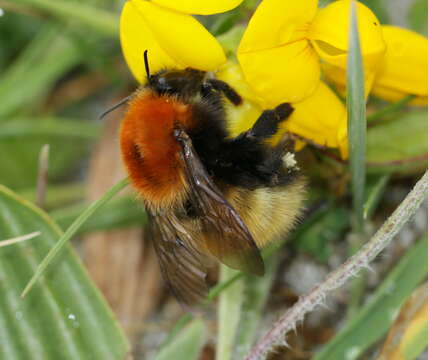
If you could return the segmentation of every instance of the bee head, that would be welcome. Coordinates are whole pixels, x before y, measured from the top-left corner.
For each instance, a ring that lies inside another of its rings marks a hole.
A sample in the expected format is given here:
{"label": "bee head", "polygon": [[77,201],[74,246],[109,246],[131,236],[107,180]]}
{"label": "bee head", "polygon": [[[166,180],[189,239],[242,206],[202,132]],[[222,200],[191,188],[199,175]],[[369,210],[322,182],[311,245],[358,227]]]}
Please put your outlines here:
{"label": "bee head", "polygon": [[150,76],[148,82],[148,86],[153,90],[160,95],[175,95],[180,98],[187,98],[199,94],[204,84],[205,72],[189,68],[184,70],[164,70]]}
{"label": "bee head", "polygon": [[147,79],[146,87],[151,89],[160,95],[175,95],[178,97],[187,97],[197,95],[202,89],[206,73],[206,72],[189,68],[182,70],[162,70],[154,74],[150,74],[147,51],[144,52],[144,60]]}
{"label": "bee head", "polygon": [[187,68],[183,70],[164,70],[160,71],[155,74],[150,74],[147,53],[147,49],[144,53],[144,59],[147,78],[147,82],[146,86],[155,92],[160,95],[172,95],[182,100],[187,101],[190,99],[197,99],[204,98],[218,105],[218,101],[219,93],[223,94],[229,101],[235,105],[240,105],[242,100],[239,94],[230,86],[226,82],[216,79],[209,73],[191,68]]}

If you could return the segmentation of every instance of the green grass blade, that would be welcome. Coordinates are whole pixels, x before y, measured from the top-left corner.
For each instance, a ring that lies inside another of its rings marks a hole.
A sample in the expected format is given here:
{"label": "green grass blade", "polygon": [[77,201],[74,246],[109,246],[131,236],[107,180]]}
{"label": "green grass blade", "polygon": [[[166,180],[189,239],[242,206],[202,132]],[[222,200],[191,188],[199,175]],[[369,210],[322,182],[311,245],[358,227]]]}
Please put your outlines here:
{"label": "green grass blade", "polygon": [[368,122],[374,122],[378,120],[384,119],[384,118],[389,116],[394,115],[403,110],[415,97],[414,95],[410,95],[406,96],[400,100],[387,106],[368,116],[367,119]]}
{"label": "green grass blade", "polygon": [[382,24],[386,24],[390,22],[389,19],[389,14],[388,10],[391,7],[386,5],[388,0],[361,0],[361,2],[371,9]]}
{"label": "green grass blade", "polygon": [[353,205],[357,231],[361,232],[363,229],[364,218],[363,214],[365,182],[366,174],[365,166],[366,152],[366,104],[364,90],[364,75],[360,45],[357,23],[357,15],[355,2],[351,2],[351,7],[349,39],[349,50],[347,62],[347,105],[348,127],[349,154],[353,200]]}
{"label": "green grass blade", "polygon": [[415,0],[410,7],[408,14],[408,20],[410,25],[412,29],[427,36],[428,34],[428,15],[427,17],[428,9],[428,2],[425,0]]}
{"label": "green grass blade", "polygon": [[177,360],[195,360],[199,359],[200,351],[207,340],[206,327],[201,319],[194,319],[180,330],[180,333],[171,342],[165,343],[160,349],[159,353],[155,356],[154,360],[168,360],[172,359]]}
{"label": "green grass blade", "polygon": [[83,56],[69,39],[62,35],[58,27],[53,25],[45,25],[35,36],[27,48],[22,51],[17,59],[2,73],[0,84],[0,97],[2,100],[2,106],[0,106],[0,121],[9,120],[10,115],[25,110],[42,99],[60,77],[83,59]]}
{"label": "green grass blade", "polygon": [[266,272],[263,277],[259,277],[248,275],[244,277],[245,286],[245,290],[240,321],[237,333],[235,350],[233,359],[244,359],[245,357],[252,347],[259,328],[261,318],[263,309],[270,294],[270,290],[272,286],[277,269],[279,265],[279,256],[274,256],[270,257],[266,264]]}
{"label": "green grass blade", "polygon": [[[77,233],[82,233],[96,231],[109,230],[132,226],[141,226],[145,224],[147,220],[142,202],[137,201],[133,196],[125,196],[114,199],[104,206],[103,211],[101,211],[96,213],[81,226],[77,231]],[[85,209],[88,204],[77,204],[53,211],[50,214],[55,221],[63,228],[68,228]]]}
{"label": "green grass blade", "polygon": [[118,193],[128,185],[128,179],[126,178],[113,186],[110,190],[105,193],[102,198],[92,203],[73,223],[59,239],[36,269],[34,274],[26,286],[21,296],[25,297],[26,295],[43,274],[48,266],[55,257],[67,243],[76,233],[79,229],[94,213],[94,212],[100,208]]}
{"label": "green grass blade", "polygon": [[[241,315],[241,309],[244,296],[244,282],[242,281],[236,281],[221,293],[219,300],[218,315],[218,331],[216,353],[216,360],[232,360],[232,359],[237,331]],[[220,278],[222,282],[228,281],[230,279],[235,277],[238,272],[224,265],[220,265]]]}
{"label": "green grass blade", "polygon": [[79,23],[81,25],[87,26],[101,34],[113,38],[118,38],[119,32],[119,25],[118,16],[105,10],[94,7],[83,2],[56,0],[14,0],[15,4],[28,5],[47,12],[68,22],[71,21],[75,24]]}
{"label": "green grass blade", "polygon": [[381,123],[369,128],[367,136],[367,156],[368,168],[370,172],[377,173],[406,172],[419,173],[428,167],[428,109],[414,109],[393,120]]}
{"label": "green grass blade", "polygon": [[398,264],[377,289],[369,301],[357,314],[312,360],[321,360],[344,359],[354,360],[373,344],[385,335],[398,313],[399,308],[420,282],[428,276],[428,235],[425,235],[413,248],[408,251]]}
{"label": "green grass blade", "polygon": [[[234,273],[227,277],[227,279],[218,283],[217,285],[210,289],[210,291],[205,301],[205,304],[209,304],[213,302],[215,298],[216,298],[239,280],[243,280],[245,277],[245,273],[235,271]],[[181,329],[189,323],[193,317],[192,313],[187,313],[180,318],[176,323],[173,329],[169,334],[167,338],[164,342],[165,344],[171,341],[180,333]],[[278,250],[285,241],[285,239],[278,244],[274,244],[263,249],[262,253],[265,263],[270,262],[273,255],[278,252]],[[303,223],[302,227],[306,225]]]}
{"label": "green grass blade", "polygon": [[[85,190],[86,188],[84,184],[79,182],[72,183],[57,185],[49,185],[46,195],[45,209],[56,209],[77,201],[82,201],[85,194]],[[37,191],[36,187],[33,187],[21,190],[18,194],[27,200],[34,203],[37,197]],[[66,228],[71,225],[72,221],[65,226],[63,226],[57,222],[50,212],[50,215],[57,224],[62,228]],[[80,211],[74,216],[73,221],[84,210],[83,206]]]}
{"label": "green grass blade", "polygon": [[53,271],[49,271],[25,299],[20,298],[21,290],[35,270],[37,265],[62,234],[58,226],[44,212],[0,184],[0,239],[18,237],[38,230],[41,234],[34,239],[0,248],[0,337],[1,341],[0,352],[0,359],[17,360],[72,360],[79,359],[110,360],[125,359],[129,347],[126,338],[106,303],[90,280],[78,257],[70,246],[66,246],[60,261],[56,262]]}
{"label": "green grass blade", "polygon": [[364,219],[370,218],[374,212],[380,200],[389,181],[390,177],[389,175],[381,175],[372,180],[368,182],[367,191],[367,198],[364,205]]}
{"label": "green grass blade", "polygon": [[0,141],[14,139],[18,139],[22,140],[26,138],[42,137],[65,138],[74,138],[88,140],[93,140],[99,137],[100,125],[88,122],[70,119],[56,118],[46,118],[34,117],[32,118],[12,118],[7,121],[9,122],[0,123]]}

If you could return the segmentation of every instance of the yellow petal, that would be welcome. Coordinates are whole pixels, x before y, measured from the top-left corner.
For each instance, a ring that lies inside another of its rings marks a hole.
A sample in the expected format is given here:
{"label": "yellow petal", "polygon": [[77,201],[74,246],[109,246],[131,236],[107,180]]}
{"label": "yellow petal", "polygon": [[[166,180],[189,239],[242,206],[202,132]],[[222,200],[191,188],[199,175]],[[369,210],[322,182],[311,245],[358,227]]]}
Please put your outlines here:
{"label": "yellow petal", "polygon": [[385,40],[387,44],[387,51],[380,66],[375,82],[373,92],[379,97],[394,101],[410,94],[419,96],[414,102],[421,104],[426,103],[428,96],[428,38],[409,30],[393,26],[382,26]]}
{"label": "yellow petal", "polygon": [[[348,48],[350,5],[352,0],[340,0],[331,3],[324,8],[319,10],[312,24],[308,35],[312,42],[320,57],[325,61],[340,67],[346,68],[346,61]],[[385,52],[385,43],[383,39],[381,27],[378,20],[371,10],[361,3],[356,2],[357,6],[358,25],[362,55],[365,66],[371,68],[375,68]]]}
{"label": "yellow petal", "polygon": [[[321,67],[322,71],[328,82],[334,84],[335,88],[338,90],[341,95],[346,96],[346,70],[340,67],[327,63],[323,63]],[[366,68],[364,72],[365,96],[367,98],[372,88],[376,74],[376,70]]]}
{"label": "yellow petal", "polygon": [[227,107],[227,126],[228,132],[231,137],[234,137],[247,130],[254,124],[262,112],[263,105],[263,100],[255,94],[245,81],[240,66],[233,62],[229,61],[215,74],[217,78],[229,84],[244,100],[240,106],[236,106],[232,105],[227,102],[225,104]]}
{"label": "yellow petal", "polygon": [[229,60],[216,74],[217,78],[224,81],[234,88],[242,98],[251,102],[260,106],[258,107],[265,108],[268,106],[263,98],[262,98],[256,94],[245,80],[243,74],[239,65]]}
{"label": "yellow petal", "polygon": [[297,134],[322,146],[331,147],[338,147],[337,135],[338,129],[346,123],[346,110],[344,105],[329,87],[321,81],[316,90],[311,96],[300,102],[291,104],[295,109],[289,120],[284,123],[284,127],[289,131]]}
{"label": "yellow petal", "polygon": [[[372,92],[374,95],[382,99],[392,102],[396,102],[401,100],[410,94],[403,92],[395,90],[378,85],[373,88]],[[423,96],[418,96],[409,102],[410,105],[419,106],[428,106],[428,95]]]}
{"label": "yellow petal", "polygon": [[[151,72],[156,72],[166,65],[169,66],[173,64],[179,68],[190,67],[205,71],[214,70],[221,66],[226,60],[223,50],[215,38],[195,19],[191,16],[167,9],[143,0],[128,0],[125,6],[121,21],[122,32],[121,37],[122,42],[127,44],[123,46],[125,54],[133,51],[134,55],[126,55],[127,60],[138,57],[137,51],[141,51],[141,45],[135,50],[130,50],[130,37],[134,43],[137,38],[135,34],[130,34],[130,30],[139,35],[142,42],[146,42],[154,48],[148,48]],[[156,61],[158,48],[162,48],[161,62]],[[128,15],[136,12],[141,17],[142,21],[137,22],[138,18],[136,14]],[[127,22],[130,18],[133,22],[133,29]],[[139,73],[138,69],[131,67],[134,74]],[[165,54],[170,63],[165,64],[164,58]],[[145,66],[142,62],[141,67]],[[146,32],[148,27],[150,31]]]}
{"label": "yellow petal", "polygon": [[340,122],[339,127],[337,133],[337,138],[338,148],[340,152],[342,159],[347,159],[349,156],[349,144],[348,140],[347,121],[347,114],[345,113],[342,121]]}
{"label": "yellow petal", "polygon": [[268,49],[282,45],[296,40],[303,39],[306,35],[306,31],[316,12],[318,0],[306,0],[302,1],[286,0],[263,0],[258,7],[252,17],[244,34],[237,53],[242,53]]}
{"label": "yellow petal", "polygon": [[193,14],[208,15],[212,14],[221,13],[232,9],[238,6],[243,0],[152,0],[152,2],[164,7],[188,14]]}
{"label": "yellow petal", "polygon": [[320,74],[320,67],[318,57],[308,41],[304,40],[300,40],[283,46],[265,50],[247,53],[238,53],[238,58],[246,80],[257,94],[265,100],[268,107],[272,107],[282,102],[297,102],[310,95],[318,86]]}
{"label": "yellow petal", "polygon": [[147,49],[149,52],[149,58],[150,68],[153,73],[163,68],[179,68],[183,66],[176,62],[162,49],[148,26],[132,1],[127,1],[125,4],[121,14],[120,25],[120,38],[123,53],[128,66],[136,79],[141,83],[145,82],[146,78],[143,56],[144,51]]}

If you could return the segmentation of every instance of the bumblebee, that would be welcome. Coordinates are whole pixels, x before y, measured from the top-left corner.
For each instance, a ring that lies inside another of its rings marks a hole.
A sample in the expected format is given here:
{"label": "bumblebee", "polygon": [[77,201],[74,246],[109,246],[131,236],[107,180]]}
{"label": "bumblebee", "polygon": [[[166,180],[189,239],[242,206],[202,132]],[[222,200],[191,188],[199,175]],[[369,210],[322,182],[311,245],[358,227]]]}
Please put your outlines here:
{"label": "bumblebee", "polygon": [[201,301],[207,294],[206,274],[214,259],[232,268],[262,276],[264,272],[264,264],[259,249],[274,240],[286,234],[293,226],[301,211],[304,194],[304,181],[294,160],[292,146],[287,140],[273,146],[266,141],[277,132],[279,124],[289,117],[293,110],[289,103],[284,103],[273,109],[264,111],[250,129],[235,137],[230,137],[227,131],[227,112],[226,101],[237,107],[243,102],[239,94],[227,83],[215,78],[213,74],[193,69],[175,70],[164,70],[150,75],[147,57],[145,52],[147,83],[131,96],[120,130],[120,143],[123,160],[133,186],[143,201],[150,220],[149,227],[163,275],[175,296],[182,304],[191,305]]}

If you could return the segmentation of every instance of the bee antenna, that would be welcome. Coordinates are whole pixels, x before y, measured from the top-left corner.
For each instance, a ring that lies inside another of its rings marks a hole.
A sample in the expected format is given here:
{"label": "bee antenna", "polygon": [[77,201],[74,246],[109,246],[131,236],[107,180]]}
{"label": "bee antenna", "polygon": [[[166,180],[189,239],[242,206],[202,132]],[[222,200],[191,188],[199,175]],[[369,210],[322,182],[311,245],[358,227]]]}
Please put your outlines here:
{"label": "bee antenna", "polygon": [[121,100],[116,104],[111,107],[102,113],[98,118],[98,120],[101,120],[110,113],[128,102],[131,99],[132,95],[131,95]]}
{"label": "bee antenna", "polygon": [[144,52],[144,59],[145,69],[147,77],[147,80],[150,81],[150,72],[148,58],[148,52],[147,48]]}

